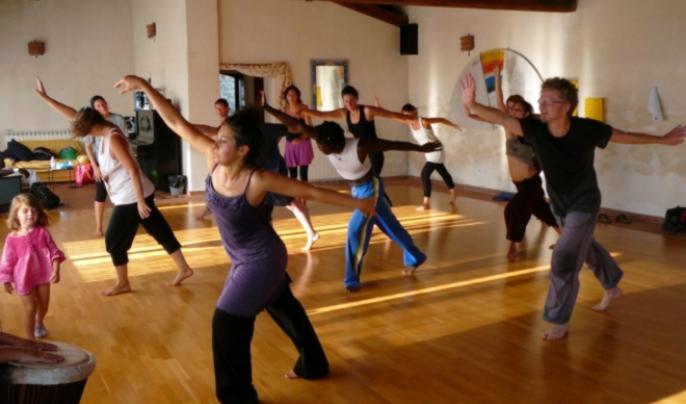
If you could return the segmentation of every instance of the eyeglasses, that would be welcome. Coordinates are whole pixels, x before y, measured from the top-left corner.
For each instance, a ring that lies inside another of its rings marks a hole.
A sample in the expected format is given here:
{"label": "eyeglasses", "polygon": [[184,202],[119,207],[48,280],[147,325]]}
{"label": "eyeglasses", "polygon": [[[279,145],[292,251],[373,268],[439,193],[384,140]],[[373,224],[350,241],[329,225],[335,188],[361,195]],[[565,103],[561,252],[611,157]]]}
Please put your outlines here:
{"label": "eyeglasses", "polygon": [[560,100],[554,100],[545,98],[541,98],[538,100],[538,104],[541,105],[561,104],[562,104],[566,101]]}

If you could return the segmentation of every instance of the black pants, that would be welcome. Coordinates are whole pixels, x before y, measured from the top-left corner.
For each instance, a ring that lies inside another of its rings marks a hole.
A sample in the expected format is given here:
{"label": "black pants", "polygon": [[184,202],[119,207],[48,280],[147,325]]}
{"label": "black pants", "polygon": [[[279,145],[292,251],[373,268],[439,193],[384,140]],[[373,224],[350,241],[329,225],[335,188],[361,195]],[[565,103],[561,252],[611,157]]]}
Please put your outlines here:
{"label": "black pants", "polygon": [[550,226],[557,226],[557,223],[552,213],[549,205],[545,199],[540,175],[537,175],[519,182],[514,182],[518,192],[507,204],[504,212],[507,230],[507,239],[511,241],[518,242],[522,241],[525,233],[526,227],[532,215],[536,216],[540,220]]}
{"label": "black pants", "polygon": [[447,170],[444,164],[440,163],[426,162],[422,170],[421,175],[422,182],[423,186],[424,196],[428,198],[431,196],[431,188],[432,188],[430,176],[435,169],[441,176],[443,180],[449,189],[453,189],[455,186],[452,178],[450,174]]}
{"label": "black pants", "polygon": [[107,197],[107,193],[106,188],[103,181],[96,181],[95,184],[95,201],[98,202],[103,203],[105,202]]}
{"label": "black pants", "polygon": [[305,165],[304,166],[292,167],[288,167],[288,171],[289,177],[294,179],[298,179],[298,170],[300,175],[300,180],[307,182],[308,180],[308,167],[310,166]]}
{"label": "black pants", "polygon": [[112,211],[105,237],[106,249],[111,256],[112,261],[115,266],[123,265],[128,263],[128,251],[131,247],[137,231],[139,223],[143,225],[147,233],[151,235],[165,250],[169,254],[176,252],[181,246],[169,225],[155,205],[154,193],[145,199],[146,203],[151,209],[149,217],[145,219],[141,219],[138,212],[136,203],[123,205],[116,205]]}
{"label": "black pants", "polygon": [[[257,393],[252,383],[250,346],[253,334],[255,317],[241,317],[216,309],[212,320],[212,337],[216,390],[217,399],[222,403],[257,403]],[[292,370],[300,377],[306,379],[315,379],[325,377],[329,372],[329,364],[315,332],[301,304],[292,294],[289,287],[285,287],[282,293],[271,303],[266,308],[271,317],[290,338],[300,354]]]}

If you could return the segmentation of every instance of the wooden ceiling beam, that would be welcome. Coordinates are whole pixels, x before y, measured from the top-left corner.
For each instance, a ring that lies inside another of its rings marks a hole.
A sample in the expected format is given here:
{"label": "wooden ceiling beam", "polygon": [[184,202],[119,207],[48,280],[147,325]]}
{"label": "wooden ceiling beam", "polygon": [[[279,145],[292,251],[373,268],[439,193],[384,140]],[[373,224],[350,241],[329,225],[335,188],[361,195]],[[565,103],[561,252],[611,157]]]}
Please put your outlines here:
{"label": "wooden ceiling beam", "polygon": [[361,3],[340,1],[337,0],[332,2],[353,10],[385,22],[399,27],[404,25],[409,22],[407,15],[391,11],[378,5]]}
{"label": "wooden ceiling beam", "polygon": [[[378,5],[382,4],[387,5],[422,6],[454,7],[473,8],[505,10],[532,11],[559,12],[572,12],[576,11],[577,5],[577,0],[335,0],[335,2],[350,8],[354,5]],[[330,1],[328,0],[307,0],[310,1]]]}

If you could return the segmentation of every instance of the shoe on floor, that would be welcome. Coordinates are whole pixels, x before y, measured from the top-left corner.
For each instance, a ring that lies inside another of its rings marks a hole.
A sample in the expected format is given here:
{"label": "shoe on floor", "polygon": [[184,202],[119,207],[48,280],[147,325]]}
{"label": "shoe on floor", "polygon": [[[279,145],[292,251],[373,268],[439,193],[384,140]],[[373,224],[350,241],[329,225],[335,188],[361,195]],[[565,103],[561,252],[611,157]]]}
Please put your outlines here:
{"label": "shoe on floor", "polygon": [[34,336],[37,338],[44,338],[47,334],[47,328],[43,325],[39,325],[35,327],[34,332]]}

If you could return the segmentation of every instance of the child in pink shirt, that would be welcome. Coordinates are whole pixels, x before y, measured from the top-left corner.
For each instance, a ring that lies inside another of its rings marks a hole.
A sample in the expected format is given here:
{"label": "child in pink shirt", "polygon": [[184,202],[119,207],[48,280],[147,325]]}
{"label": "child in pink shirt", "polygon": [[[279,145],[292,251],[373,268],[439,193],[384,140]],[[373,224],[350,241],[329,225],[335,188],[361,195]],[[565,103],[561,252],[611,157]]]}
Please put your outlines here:
{"label": "child in pink shirt", "polygon": [[22,193],[13,198],[7,222],[11,232],[6,239],[0,266],[0,279],[8,293],[16,292],[21,298],[25,309],[25,327],[28,339],[41,338],[48,334],[43,321],[48,309],[50,293],[50,284],[59,282],[60,263],[65,260],[64,254],[59,250],[46,227],[48,220],[39,200],[31,194]]}

